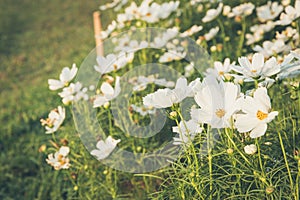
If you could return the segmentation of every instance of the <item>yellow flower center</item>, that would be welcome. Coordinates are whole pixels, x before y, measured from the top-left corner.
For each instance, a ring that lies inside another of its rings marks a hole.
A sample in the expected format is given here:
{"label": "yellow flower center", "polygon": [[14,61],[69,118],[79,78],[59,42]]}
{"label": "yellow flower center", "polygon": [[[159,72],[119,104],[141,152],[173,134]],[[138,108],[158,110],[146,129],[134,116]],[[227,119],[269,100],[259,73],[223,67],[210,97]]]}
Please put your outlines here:
{"label": "yellow flower center", "polygon": [[224,71],[219,71],[219,75],[222,76],[224,75]]}
{"label": "yellow flower center", "polygon": [[255,70],[251,70],[252,73],[256,73],[258,71],[254,69]]}
{"label": "yellow flower center", "polygon": [[54,124],[55,120],[56,119],[52,119],[52,120],[49,118],[48,117],[45,121],[45,119],[41,119],[40,121],[43,127],[44,126],[46,125],[50,128],[52,128]]}
{"label": "yellow flower center", "polygon": [[63,155],[59,154],[58,157],[58,162],[62,165],[64,165],[66,162]]}
{"label": "yellow flower center", "polygon": [[263,112],[259,110],[258,110],[256,115],[259,120],[263,120],[267,118],[268,116],[268,114]]}
{"label": "yellow flower center", "polygon": [[216,109],[218,110],[214,113],[220,118],[222,118],[225,114],[225,110],[223,109]]}

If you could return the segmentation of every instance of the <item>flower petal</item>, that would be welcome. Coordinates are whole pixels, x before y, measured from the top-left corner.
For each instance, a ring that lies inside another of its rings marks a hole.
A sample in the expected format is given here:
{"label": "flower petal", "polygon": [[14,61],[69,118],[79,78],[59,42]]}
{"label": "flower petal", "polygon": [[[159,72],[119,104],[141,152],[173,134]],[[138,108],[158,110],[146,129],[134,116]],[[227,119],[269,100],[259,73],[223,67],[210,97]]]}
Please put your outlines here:
{"label": "flower petal", "polygon": [[253,129],[250,133],[250,137],[252,138],[256,138],[264,135],[267,129],[267,125],[266,123],[262,123],[260,124]]}

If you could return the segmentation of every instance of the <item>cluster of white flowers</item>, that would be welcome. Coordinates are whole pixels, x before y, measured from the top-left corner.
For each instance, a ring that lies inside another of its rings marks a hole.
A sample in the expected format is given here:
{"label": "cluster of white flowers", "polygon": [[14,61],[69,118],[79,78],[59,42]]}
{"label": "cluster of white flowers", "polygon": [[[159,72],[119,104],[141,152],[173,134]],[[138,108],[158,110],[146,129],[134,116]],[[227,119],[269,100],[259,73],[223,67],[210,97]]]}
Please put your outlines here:
{"label": "cluster of white flowers", "polygon": [[124,27],[127,21],[140,20],[144,21],[148,23],[155,23],[167,18],[171,15],[172,12],[176,11],[178,7],[180,2],[178,1],[172,1],[159,4],[155,2],[152,2],[152,0],[145,0],[138,6],[135,2],[131,2],[130,6],[126,7],[124,13],[121,13],[117,15],[117,20],[112,22],[105,31],[102,31],[100,37],[104,39],[108,37],[115,29]]}
{"label": "cluster of white flowers", "polygon": [[134,53],[130,53],[120,52],[118,55],[114,54],[109,54],[106,56],[97,56],[97,61],[98,65],[96,65],[95,64],[94,69],[102,75],[110,72],[119,70],[120,69],[132,61],[134,57]]}
{"label": "cluster of white flowers", "polygon": [[133,77],[127,81],[133,85],[133,91],[141,91],[145,90],[148,84],[153,84],[165,87],[174,87],[175,83],[172,81],[168,81],[164,78],[159,79],[158,76],[158,74],[153,74],[146,77],[147,76],[143,76]]}
{"label": "cluster of white flowers", "polygon": [[111,3],[107,3],[103,5],[102,5],[98,8],[100,8],[100,10],[104,11],[108,9],[114,8],[114,11],[119,11],[122,7],[124,5],[129,1],[127,0],[113,0]]}
{"label": "cluster of white flowers", "polygon": [[101,87],[100,88],[101,94],[96,95],[95,99],[93,103],[94,103],[94,108],[98,107],[103,106],[103,105],[108,106],[109,102],[110,101],[117,97],[121,91],[120,84],[120,77],[116,77],[115,86],[115,88],[113,88],[110,84],[106,82],[102,83]]}
{"label": "cluster of white flowers", "polygon": [[[194,88],[194,93],[191,93],[191,88],[186,84],[182,78],[178,79],[177,89],[179,89],[178,92],[176,90],[162,89],[155,92],[144,97],[144,104],[148,106],[152,106],[156,108],[163,108],[170,107],[175,103],[179,103],[183,101],[185,97],[188,97],[186,91],[190,91],[190,96],[194,97],[195,101],[200,108],[191,108],[191,121],[184,122],[178,126],[182,128],[180,139],[186,143],[187,138],[194,138],[197,129],[199,131],[202,124],[207,124],[214,128],[236,128],[241,133],[250,132],[250,138],[256,138],[264,135],[267,129],[267,124],[275,118],[279,113],[275,111],[271,111],[271,106],[269,97],[267,94],[267,89],[262,87],[255,90],[253,97],[240,93],[239,85],[229,82],[218,81],[216,77],[212,76],[207,76],[202,83],[198,82],[198,86]],[[172,132],[178,132],[179,128],[175,128]],[[178,144],[179,139],[175,139],[175,144]]]}
{"label": "cluster of white flowers", "polygon": [[87,100],[88,100],[89,97],[86,93],[88,89],[87,88],[82,86],[81,82],[71,83],[71,82],[75,77],[77,73],[78,69],[75,64],[73,64],[71,69],[67,67],[63,68],[63,69],[59,77],[59,80],[51,79],[48,80],[49,88],[51,90],[55,90],[62,89],[62,92],[58,93],[58,95],[62,98],[62,102],[66,105],[70,104],[70,103],[78,101],[82,99]]}
{"label": "cluster of white flowers", "polygon": [[[150,0],[144,0],[140,5],[126,0],[113,0],[113,2],[100,6],[100,11],[112,8],[116,11],[127,5],[107,27],[106,30],[102,31],[100,37],[104,39],[130,26],[130,30],[134,30],[145,24],[163,22],[169,27],[165,32],[152,38],[137,39],[132,39],[128,33],[119,38],[112,39],[113,44],[113,52],[103,56],[97,55],[96,62],[94,69],[103,78],[99,88],[92,86],[85,86],[79,82],[72,82],[76,75],[78,70],[75,64],[70,68],[64,67],[58,80],[48,79],[49,90],[61,90],[58,94],[62,99],[63,104],[67,105],[82,100],[90,100],[94,108],[100,109],[109,107],[111,101],[119,96],[121,92],[120,78],[116,74],[123,68],[134,61],[137,51],[148,48],[163,49],[163,53],[154,55],[159,63],[165,63],[178,61],[186,57],[188,48],[184,42],[185,37],[197,36],[197,44],[206,46],[210,50],[222,49],[231,38],[226,33],[226,23],[222,23],[219,16],[239,25],[235,26],[242,28],[233,34],[244,34],[246,40],[240,39],[242,43],[239,50],[243,53],[243,41],[255,53],[239,54],[237,62],[226,58],[222,61],[214,61],[214,68],[207,69],[201,82],[199,77],[189,83],[187,78],[181,77],[174,83],[156,75],[140,76],[129,79],[128,83],[133,84],[133,91],[139,92],[145,90],[148,84],[154,84],[164,88],[156,91],[143,97],[143,105],[131,104],[129,108],[143,116],[156,113],[156,109],[167,108],[174,108],[188,98],[194,99],[195,105],[190,108],[190,120],[183,119],[171,130],[178,134],[174,139],[173,145],[187,144],[203,131],[203,125],[208,125],[214,128],[229,128],[241,133],[247,133],[250,138],[262,137],[266,132],[268,124],[278,115],[278,111],[272,111],[270,99],[267,92],[267,88],[277,81],[300,74],[300,49],[295,49],[300,43],[299,32],[294,22],[300,18],[300,0],[295,0],[295,5],[290,5],[290,1],[286,0],[279,2],[270,1],[257,7],[252,3],[244,3],[231,7],[223,2],[210,0],[215,3],[213,7],[202,5],[203,0],[192,0],[189,5],[196,6],[199,13],[205,10],[202,19],[195,24],[189,24],[180,34],[180,19],[170,18],[171,14],[176,12],[176,17],[180,16],[185,5],[179,5],[179,1],[171,1],[159,4]],[[65,108],[60,106],[50,112],[47,119],[40,120],[47,133],[53,133],[57,131],[65,119]],[[95,149],[90,153],[100,160],[107,158],[121,141],[108,136],[105,140],[98,141]],[[65,169],[70,166],[68,157],[69,147],[62,146],[57,153],[48,155],[47,162],[56,169]],[[190,77],[195,73],[193,62],[184,67],[184,77]],[[254,81],[256,88],[241,93],[241,84]],[[257,152],[257,147],[252,144],[244,147],[246,154],[253,154]],[[246,18],[255,17],[256,24],[245,24]],[[278,30],[274,36],[264,40],[266,36],[274,30]],[[87,95],[88,90],[95,91],[96,95],[92,96]],[[216,46],[220,39],[221,34],[223,44]],[[103,81],[106,76],[112,77],[107,81]]]}
{"label": "cluster of white flowers", "polygon": [[145,106],[143,105],[139,106],[132,104],[129,106],[133,109],[132,110],[138,113],[142,116],[145,116],[149,114],[154,114],[156,113],[156,109],[150,106]]}

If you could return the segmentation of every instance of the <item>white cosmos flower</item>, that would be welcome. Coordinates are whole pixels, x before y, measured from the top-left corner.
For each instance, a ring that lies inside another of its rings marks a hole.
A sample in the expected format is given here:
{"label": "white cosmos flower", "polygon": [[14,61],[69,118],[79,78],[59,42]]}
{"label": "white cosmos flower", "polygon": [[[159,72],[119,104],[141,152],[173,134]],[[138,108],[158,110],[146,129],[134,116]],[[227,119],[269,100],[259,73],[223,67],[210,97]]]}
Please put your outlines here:
{"label": "white cosmos flower", "polygon": [[260,33],[262,32],[255,32],[252,34],[246,33],[245,38],[247,39],[246,44],[249,45],[253,44],[263,39],[263,34]]}
{"label": "white cosmos flower", "polygon": [[55,90],[60,89],[64,87],[69,85],[70,81],[75,77],[78,70],[75,63],[74,62],[71,69],[67,67],[65,67],[63,68],[59,77],[59,80],[51,79],[48,80],[49,88],[51,90]]}
{"label": "white cosmos flower", "polygon": [[209,32],[204,35],[205,40],[208,41],[209,41],[215,37],[219,31],[219,27],[215,27],[211,29],[210,28]]}
{"label": "white cosmos flower", "polygon": [[148,114],[154,114],[156,113],[156,109],[150,106],[144,106],[146,105],[138,106],[137,106],[133,104],[129,106],[133,109],[132,110],[138,113],[143,116],[146,116]]}
{"label": "white cosmos flower", "polygon": [[164,79],[158,79],[158,74],[153,74],[146,77],[144,76],[140,76],[131,78],[128,82],[134,85],[133,90],[134,91],[141,91],[145,89],[146,89],[147,85],[155,83],[154,84],[166,87],[174,87],[175,83],[172,81],[167,81],[167,80],[163,78]]}
{"label": "white cosmos flower", "polygon": [[59,95],[62,99],[62,101],[65,105],[69,105],[71,103],[76,102],[82,99],[87,100],[88,100],[89,97],[88,96],[86,93],[87,92],[87,88],[83,88],[82,84],[79,82],[75,82],[77,83],[72,83],[67,87],[63,88],[62,92],[59,93]]}
{"label": "white cosmos flower", "polygon": [[139,50],[140,49],[147,48],[149,44],[148,43],[147,41],[143,40],[135,40],[131,38],[130,37],[129,35],[125,35],[120,38],[112,38],[112,41],[114,44],[115,45],[114,52],[123,52],[124,55],[124,52],[131,53],[132,53]]}
{"label": "white cosmos flower", "polygon": [[248,81],[252,81],[254,77],[255,78],[264,78],[272,76],[280,72],[280,66],[277,62],[276,58],[274,57],[271,58],[264,62],[264,58],[263,54],[257,53],[255,53],[252,58],[252,62],[251,63],[247,57],[241,57],[238,59],[240,66],[233,66],[232,69],[238,73],[242,74],[246,79]]}
{"label": "white cosmos flower", "polygon": [[261,6],[256,9],[258,18],[261,22],[265,22],[271,20],[272,20],[278,16],[283,10],[283,6],[278,3],[279,2],[275,2],[267,1],[269,2],[265,5]]}
{"label": "white cosmos flower", "polygon": [[193,26],[184,32],[180,34],[180,37],[186,37],[191,36],[200,31],[203,29],[203,26],[193,25]]}
{"label": "white cosmos flower", "polygon": [[246,36],[247,41],[246,44],[249,45],[250,45],[259,41],[262,40],[265,33],[271,31],[275,26],[276,25],[275,22],[271,21],[268,21],[264,24],[257,24],[250,27],[250,31],[254,33],[252,34],[247,33]]}
{"label": "white cosmos flower", "polygon": [[273,42],[271,41],[265,41],[263,42],[263,46],[257,45],[253,48],[253,50],[262,54],[267,58],[273,55],[278,54],[283,52],[287,52],[289,51],[291,47],[285,44],[284,40],[278,39]]}
{"label": "white cosmos flower", "polygon": [[295,58],[299,60],[300,60],[300,48],[299,48],[297,49],[296,49],[292,51],[291,50],[291,55]]}
{"label": "white cosmos flower", "polygon": [[250,27],[250,31],[254,33],[256,32],[260,32],[258,33],[263,34],[272,30],[273,30],[273,29],[275,26],[276,25],[275,22],[271,21],[269,21],[264,24],[256,24]]}
{"label": "white cosmos flower", "polygon": [[91,155],[95,156],[98,160],[102,160],[108,157],[116,147],[119,142],[121,141],[120,139],[116,140],[114,139],[110,136],[109,136],[104,140],[106,141],[101,140],[97,142],[96,147],[98,149],[95,149],[91,151]]}
{"label": "white cosmos flower", "polygon": [[256,138],[264,135],[267,129],[267,123],[271,122],[279,113],[276,111],[271,111],[271,104],[270,99],[267,93],[267,88],[258,88],[254,93],[253,97],[249,96],[241,97],[238,102],[242,111],[245,114],[237,114],[236,117],[235,126],[240,133],[250,132],[250,138]]}
{"label": "white cosmos flower", "polygon": [[209,76],[204,79],[202,86],[200,91],[196,93],[195,98],[196,103],[200,106],[200,109],[191,109],[191,116],[194,121],[198,123],[205,123],[210,125],[214,128],[223,128],[232,126],[231,119],[232,121],[232,116],[235,112],[239,110],[237,103],[237,99],[239,95],[239,87],[233,83],[220,81],[219,83],[214,76]]}
{"label": "white cosmos flower", "polygon": [[242,3],[244,4],[240,4],[240,5],[233,8],[232,7],[232,12],[228,14],[228,17],[241,16],[247,16],[252,14],[253,10],[256,7],[251,3]]}
{"label": "white cosmos flower", "polygon": [[221,13],[225,16],[228,16],[229,15],[231,11],[231,7],[229,5],[225,5],[223,8],[223,12]]}
{"label": "white cosmos flower", "polygon": [[163,34],[158,36],[153,39],[153,42],[150,43],[150,47],[157,48],[161,48],[166,45],[168,41],[172,39],[178,35],[179,31],[178,27],[174,27],[172,28],[168,28]]}
{"label": "white cosmos flower", "polygon": [[97,61],[98,65],[95,65],[94,68],[96,71],[102,74],[104,74],[121,69],[123,67],[128,63],[132,61],[134,57],[134,53],[133,52],[129,53],[121,52],[118,55],[114,54],[108,54],[106,57],[102,56],[97,56]]}
{"label": "white cosmos flower", "polygon": [[165,108],[170,107],[175,103],[179,103],[184,99],[191,94],[192,89],[191,88],[187,83],[187,79],[183,77],[182,77],[177,80],[177,81],[174,89],[164,88],[166,89],[159,89],[155,92],[147,95],[148,96],[143,97],[143,104],[146,106],[151,106],[157,108]]}
{"label": "white cosmos flower", "polygon": [[101,84],[100,90],[102,94],[96,96],[95,101],[94,99],[93,106],[94,108],[102,106],[106,103],[112,100],[118,96],[121,91],[120,84],[120,77],[117,76],[116,79],[115,84],[115,88],[112,87],[109,83],[105,82]]}
{"label": "white cosmos flower", "polygon": [[192,141],[197,134],[202,132],[202,127],[201,129],[200,124],[197,123],[192,120],[188,120],[190,121],[181,121],[179,124],[179,126],[176,126],[172,127],[172,131],[176,133],[178,133],[177,137],[173,137],[174,141],[173,143],[174,145],[178,145],[187,144]]}
{"label": "white cosmos flower", "polygon": [[202,20],[202,22],[206,23],[211,21],[215,19],[222,11],[223,5],[223,3],[219,3],[218,7],[215,9],[209,9],[206,13],[205,17]]}
{"label": "white cosmos flower", "polygon": [[249,144],[251,145],[246,145],[244,148],[245,153],[251,155],[255,154],[257,151],[257,146],[254,144]]}
{"label": "white cosmos flower", "polygon": [[295,2],[295,6],[294,7],[289,5],[286,7],[285,8],[285,12],[280,14],[280,20],[276,22],[276,24],[281,25],[286,25],[290,24],[296,19],[300,16],[300,0],[296,0]]}
{"label": "white cosmos flower", "polygon": [[184,76],[186,77],[190,77],[195,71],[194,64],[192,61],[191,63],[185,66],[184,69],[185,73]]}
{"label": "white cosmos flower", "polygon": [[175,50],[169,50],[163,54],[159,59],[159,62],[162,63],[170,62],[175,60],[179,60],[183,59],[186,55],[186,52],[182,51],[184,52],[182,52]]}
{"label": "white cosmos flower", "polygon": [[49,154],[47,160],[46,158],[46,162],[50,165],[53,166],[55,170],[66,169],[68,169],[70,166],[70,161],[67,157],[70,151],[70,148],[66,146],[61,146],[63,147],[60,147],[59,151],[54,154],[53,153]]}
{"label": "white cosmos flower", "polygon": [[223,63],[219,61],[215,61],[214,64],[214,68],[211,68],[207,69],[207,73],[205,74],[211,74],[216,77],[220,80],[221,79],[225,80],[226,79],[230,79],[231,75],[229,73],[232,69],[232,68],[235,64],[235,62],[230,63],[230,59],[226,57]]}
{"label": "white cosmos flower", "polygon": [[41,119],[41,122],[42,126],[45,126],[46,132],[46,134],[48,134],[56,132],[63,122],[65,118],[65,108],[64,108],[60,106],[59,105],[57,109],[53,109],[48,115],[48,117],[45,121],[45,119]]}
{"label": "white cosmos flower", "polygon": [[150,23],[155,23],[159,21],[161,19],[166,19],[172,12],[176,11],[179,5],[179,1],[173,2],[175,1],[166,2],[162,4],[152,3],[151,4],[152,0],[146,0],[142,2],[140,6],[137,6],[135,2],[132,2],[130,6],[126,8],[125,9],[125,13],[118,14],[117,19],[118,22],[122,23],[136,19],[142,20],[147,22]]}
{"label": "white cosmos flower", "polygon": [[285,41],[285,42],[289,40],[290,39],[295,40],[299,39],[299,34],[297,29],[293,29],[293,28],[289,26],[290,27],[288,27],[280,33],[278,32],[276,32],[276,39]]}
{"label": "white cosmos flower", "polygon": [[115,7],[114,11],[117,11],[121,9],[123,5],[124,5],[129,1],[127,0],[114,0],[110,3],[107,3],[103,5],[102,5],[98,8],[103,11],[107,10],[108,9],[113,8]]}

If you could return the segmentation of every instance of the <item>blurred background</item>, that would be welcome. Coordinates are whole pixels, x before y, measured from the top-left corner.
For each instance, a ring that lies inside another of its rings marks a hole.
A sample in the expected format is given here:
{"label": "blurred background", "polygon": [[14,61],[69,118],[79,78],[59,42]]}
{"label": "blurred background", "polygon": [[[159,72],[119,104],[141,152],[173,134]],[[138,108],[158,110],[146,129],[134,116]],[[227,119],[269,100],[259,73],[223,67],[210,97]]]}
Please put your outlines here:
{"label": "blurred background", "polygon": [[39,148],[42,143],[48,142],[50,136],[44,134],[44,130],[40,125],[39,119],[48,115],[49,110],[61,102],[54,94],[49,93],[47,79],[52,78],[57,78],[62,68],[66,66],[71,66],[73,62],[79,66],[88,53],[94,48],[93,18],[92,13],[98,9],[99,5],[106,2],[102,0],[98,1],[49,0],[0,0],[0,91],[1,95],[0,102],[0,119],[1,123],[0,130],[0,199],[49,199],[51,193],[64,192],[59,190],[64,183],[56,180],[57,174],[50,173],[52,169],[46,166],[44,155],[39,154]]}

